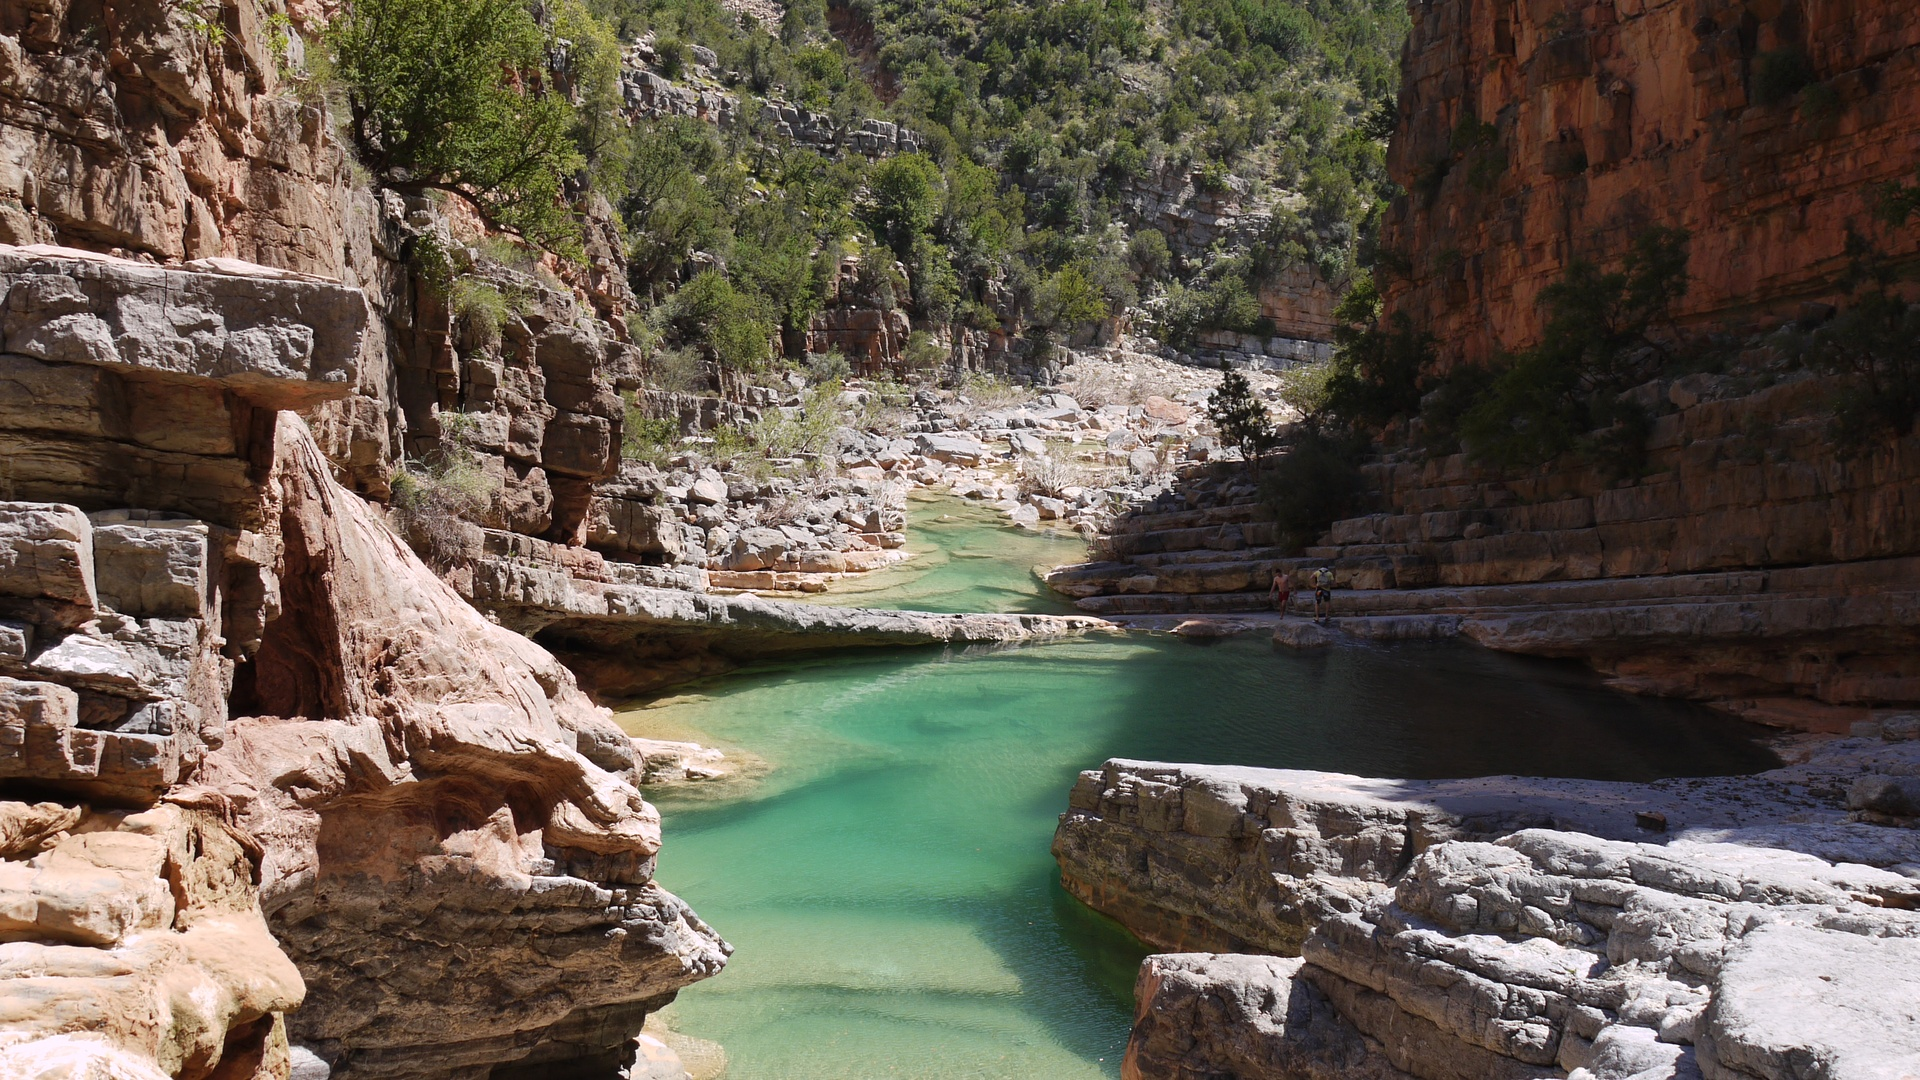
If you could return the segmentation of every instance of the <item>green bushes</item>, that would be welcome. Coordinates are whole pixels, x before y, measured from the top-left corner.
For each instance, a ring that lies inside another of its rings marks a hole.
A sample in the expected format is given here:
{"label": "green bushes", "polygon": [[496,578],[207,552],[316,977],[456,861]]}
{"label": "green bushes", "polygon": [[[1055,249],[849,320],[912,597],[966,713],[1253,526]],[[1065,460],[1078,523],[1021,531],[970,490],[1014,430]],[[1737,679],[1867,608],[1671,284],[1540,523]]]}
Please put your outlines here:
{"label": "green bushes", "polygon": [[1260,501],[1278,526],[1278,543],[1285,551],[1296,552],[1312,543],[1335,521],[1349,513],[1362,487],[1362,478],[1355,461],[1358,449],[1321,434],[1305,434],[1296,439],[1263,475],[1260,485]]}
{"label": "green bushes", "polygon": [[1549,312],[1540,342],[1509,360],[1459,421],[1462,441],[1476,458],[1509,469],[1538,465],[1574,449],[1620,473],[1632,472],[1644,453],[1645,413],[1619,394],[1655,376],[1668,356],[1648,334],[1687,288],[1685,231],[1658,227],[1639,235],[1619,271],[1605,272],[1582,260],[1571,264],[1562,280],[1542,291],[1541,303]]}
{"label": "green bushes", "polygon": [[1834,397],[1832,435],[1836,445],[1844,454],[1858,454],[1879,440],[1911,434],[1920,415],[1920,304],[1910,304],[1878,284],[1857,296],[1851,306],[1823,327],[1788,340],[1789,348],[1813,369],[1849,377]]}
{"label": "green bushes", "polygon": [[748,374],[763,370],[771,357],[775,321],[760,298],[742,292],[722,273],[709,269],[697,275],[672,296],[664,308],[663,322],[684,342],[699,346],[718,365],[723,381],[739,382]]}
{"label": "green bushes", "polygon": [[623,423],[622,457],[627,460],[641,461],[660,467],[665,467],[678,446],[680,435],[678,422],[670,418],[651,418],[630,398]]}
{"label": "green bushes", "polygon": [[1181,347],[1193,347],[1203,333],[1216,330],[1252,334],[1271,332],[1271,326],[1262,316],[1259,300],[1250,281],[1255,276],[1252,260],[1247,255],[1216,260],[1192,285],[1173,284],[1169,289],[1159,320],[1159,331],[1166,340]]}
{"label": "green bushes", "polygon": [[1308,416],[1316,424],[1326,420],[1345,430],[1380,428],[1418,412],[1425,386],[1423,381],[1437,359],[1433,337],[1418,331],[1402,313],[1380,324],[1381,300],[1370,276],[1358,277],[1334,313],[1337,321],[1335,354],[1328,373],[1320,408]]}
{"label": "green bushes", "polygon": [[463,195],[496,224],[559,247],[577,232],[562,196],[562,180],[582,169],[586,161],[574,139],[575,113],[571,103],[552,88],[547,36],[520,0],[357,0],[331,25],[326,38],[333,72],[344,88],[354,143],[363,162],[384,184],[404,190],[444,189]]}
{"label": "green bushes", "polygon": [[479,456],[470,448],[476,420],[463,412],[439,414],[440,447],[422,460],[408,460],[390,479],[389,509],[397,530],[429,564],[443,571],[464,559],[473,524],[486,518],[502,485],[499,477],[487,471]]}

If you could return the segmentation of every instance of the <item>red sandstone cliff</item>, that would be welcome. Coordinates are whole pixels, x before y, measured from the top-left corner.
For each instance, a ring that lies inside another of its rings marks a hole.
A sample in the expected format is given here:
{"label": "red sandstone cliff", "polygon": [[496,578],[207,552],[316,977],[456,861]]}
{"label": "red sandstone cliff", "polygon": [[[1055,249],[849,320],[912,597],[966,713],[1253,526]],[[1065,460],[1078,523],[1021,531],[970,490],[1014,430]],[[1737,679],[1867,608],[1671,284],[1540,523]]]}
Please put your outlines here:
{"label": "red sandstone cliff", "polygon": [[1382,238],[1398,272],[1384,273],[1387,307],[1437,335],[1452,356],[1473,360],[1530,342],[1541,326],[1534,299],[1573,259],[1616,260],[1634,234],[1657,224],[1691,231],[1691,289],[1675,312],[1682,323],[1755,322],[1798,315],[1804,301],[1834,298],[1854,234],[1905,260],[1920,256],[1920,234],[1893,235],[1872,217],[1878,185],[1911,177],[1920,162],[1920,20],[1907,0],[1435,0],[1414,3],[1390,170],[1409,193],[1394,202]]}

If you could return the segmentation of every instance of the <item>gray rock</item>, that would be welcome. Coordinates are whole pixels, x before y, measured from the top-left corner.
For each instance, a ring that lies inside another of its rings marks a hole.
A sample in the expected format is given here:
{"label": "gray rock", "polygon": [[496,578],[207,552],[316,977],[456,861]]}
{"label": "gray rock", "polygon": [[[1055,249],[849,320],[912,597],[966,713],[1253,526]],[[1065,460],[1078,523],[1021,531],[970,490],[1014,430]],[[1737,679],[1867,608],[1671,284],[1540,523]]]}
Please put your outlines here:
{"label": "gray rock", "polygon": [[126,644],[108,637],[83,632],[71,634],[38,653],[30,666],[34,671],[63,683],[110,691],[141,693],[154,679],[154,674]]}
{"label": "gray rock", "polygon": [[690,503],[723,506],[728,502],[729,492],[727,484],[720,479],[703,477],[694,481],[688,488],[687,498]]}
{"label": "gray rock", "polygon": [[295,1045],[289,1048],[289,1069],[288,1080],[329,1080],[332,1071],[329,1065],[306,1047]]}
{"label": "gray rock", "polygon": [[34,627],[28,623],[11,620],[0,620],[0,661],[15,664],[23,664],[32,651],[34,640]]}
{"label": "gray rock", "polygon": [[1787,1080],[1920,1076],[1920,938],[1867,935],[1777,921],[1747,934],[1727,950],[1698,1041],[1702,1070],[1709,1078]]}
{"label": "gray rock", "polygon": [[926,433],[916,437],[916,450],[922,456],[952,464],[971,466],[979,464],[987,455],[981,443],[969,434],[954,434]]}
{"label": "gray rock", "polygon": [[1862,777],[1854,783],[1848,791],[1847,806],[1852,809],[1899,817],[1920,817],[1920,776],[1896,776],[1878,775]]}
{"label": "gray rock", "polygon": [[1036,436],[1025,432],[1010,432],[1007,439],[1015,456],[1041,457],[1047,454],[1046,442]]}
{"label": "gray rock", "polygon": [[[1300,967],[1251,977],[1265,992],[1219,991],[1214,998],[1283,1001],[1307,982],[1366,1040],[1353,1068],[1390,1066],[1423,1076],[1533,1078],[1563,1070],[1579,1080],[1733,1080],[1905,1076],[1920,1065],[1920,885],[1903,871],[1920,853],[1920,833],[1850,822],[1837,799],[1819,805],[1806,792],[1833,789],[1867,760],[1908,769],[1920,763],[1909,744],[1841,743],[1775,773],[1639,785],[1507,777],[1425,782],[1370,780],[1326,774],[1113,761],[1075,786],[1054,843],[1068,889],[1161,946],[1300,951]],[[1149,1068],[1130,1059],[1131,1075],[1174,1078],[1216,1074],[1269,1075],[1240,1067],[1249,1045],[1267,1047],[1268,1061],[1305,1052],[1312,1037],[1240,1009],[1194,1014]],[[1667,833],[1646,834],[1637,823],[1651,813],[1668,818]],[[1160,1022],[1143,1009],[1135,1034]],[[1164,1051],[1195,1049],[1170,1064]]]}
{"label": "gray rock", "polygon": [[96,580],[100,601],[110,609],[130,615],[180,618],[201,616],[206,602],[208,565],[208,530],[203,523],[192,521],[156,521],[145,524],[97,524],[94,530]]}
{"label": "gray rock", "polygon": [[731,551],[726,561],[726,569],[737,571],[751,571],[768,569],[783,556],[792,545],[792,541],[783,531],[761,527],[744,529],[734,540]]}
{"label": "gray rock", "polygon": [[7,290],[6,308],[0,319],[5,351],[43,361],[99,365],[171,378],[192,377],[217,382],[272,408],[297,408],[349,395],[357,377],[360,347],[369,320],[366,299],[357,288],[229,261],[218,263],[219,273],[173,269],[53,249],[0,248],[0,287]]}
{"label": "gray rock", "polygon": [[0,596],[55,600],[90,610],[98,607],[95,579],[95,564],[91,523],[77,507],[61,504],[0,502]]}

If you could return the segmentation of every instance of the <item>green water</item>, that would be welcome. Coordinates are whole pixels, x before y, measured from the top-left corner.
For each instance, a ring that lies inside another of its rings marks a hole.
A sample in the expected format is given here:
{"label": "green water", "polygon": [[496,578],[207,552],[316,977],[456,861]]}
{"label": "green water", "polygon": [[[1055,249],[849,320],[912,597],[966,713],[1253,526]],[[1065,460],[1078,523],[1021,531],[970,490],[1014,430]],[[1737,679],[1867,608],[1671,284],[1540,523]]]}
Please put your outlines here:
{"label": "green water", "polygon": [[1084,560],[1086,543],[1053,531],[1033,532],[1006,527],[1006,517],[997,510],[951,497],[917,494],[908,498],[908,549],[915,558],[887,569],[834,582],[826,594],[807,597],[807,602],[940,612],[1075,613],[1071,603],[1040,587],[1032,569]]}
{"label": "green water", "polygon": [[[658,873],[739,949],[724,975],[683,992],[672,1013],[680,1031],[726,1045],[732,1080],[910,1077],[1038,1079],[1117,1076],[1130,1016],[1130,984],[1143,950],[1119,929],[1079,907],[1060,891],[1047,845],[1075,773],[1113,755],[1419,777],[1524,772],[1625,779],[1759,769],[1773,763],[1742,727],[1685,707],[1624,698],[1575,668],[1450,646],[1340,649],[1305,655],[1278,651],[1259,637],[1202,645],[1151,635],[997,648],[872,652],[763,666],[711,682],[626,718],[633,730],[704,737],[766,758],[774,771],[749,785],[661,794],[667,838]],[[981,520],[937,521],[939,506],[916,508],[914,544],[938,529],[955,550],[988,553],[1004,542],[1011,558],[951,558],[895,579],[916,601],[1025,594],[1030,605],[1045,604],[1023,580],[1036,541]]]}

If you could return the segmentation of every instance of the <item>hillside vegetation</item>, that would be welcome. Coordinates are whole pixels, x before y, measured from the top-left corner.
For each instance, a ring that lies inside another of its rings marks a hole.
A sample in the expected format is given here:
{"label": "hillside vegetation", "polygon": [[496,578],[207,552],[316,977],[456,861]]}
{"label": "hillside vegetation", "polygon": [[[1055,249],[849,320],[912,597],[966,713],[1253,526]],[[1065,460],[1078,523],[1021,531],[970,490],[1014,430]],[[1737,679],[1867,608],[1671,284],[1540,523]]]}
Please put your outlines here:
{"label": "hillside vegetation", "polygon": [[[362,160],[389,187],[461,192],[494,224],[544,248],[581,258],[581,220],[593,206],[612,207],[634,291],[646,312],[635,331],[660,345],[664,379],[733,387],[805,357],[805,328],[830,299],[905,312],[917,334],[905,361],[937,368],[961,335],[990,334],[998,351],[1043,361],[1055,341],[1089,335],[1097,324],[1144,303],[1159,333],[1181,344],[1210,329],[1261,332],[1261,284],[1301,267],[1341,290],[1371,258],[1370,241],[1387,188],[1382,162],[1405,14],[1398,0],[1209,0],[1199,3],[867,0],[848,9],[800,0],[764,20],[705,0],[562,0],[530,7],[521,0],[359,0],[336,21],[328,50]],[[865,154],[802,145],[775,132],[763,103],[797,105],[840,132],[883,118],[911,133],[916,152]],[[636,110],[621,90],[623,58],[671,84],[726,94],[739,103],[730,121]],[[1157,230],[1152,214],[1179,199],[1202,200],[1237,227],[1204,246]]]}

